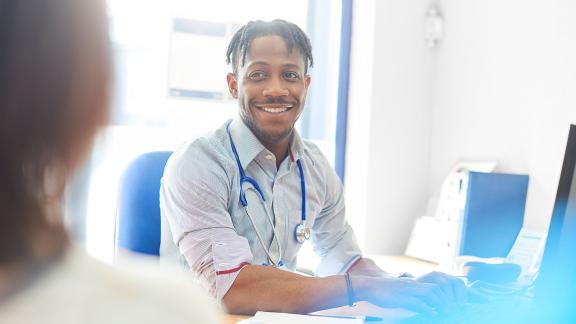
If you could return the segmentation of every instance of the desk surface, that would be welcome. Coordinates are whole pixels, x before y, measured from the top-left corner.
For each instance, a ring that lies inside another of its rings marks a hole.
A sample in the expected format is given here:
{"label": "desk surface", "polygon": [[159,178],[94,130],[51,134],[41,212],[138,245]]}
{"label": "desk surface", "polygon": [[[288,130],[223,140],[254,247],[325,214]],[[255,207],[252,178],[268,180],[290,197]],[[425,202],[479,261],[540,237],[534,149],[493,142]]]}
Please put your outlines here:
{"label": "desk surface", "polygon": [[249,318],[249,316],[234,315],[226,314],[225,314],[223,318],[223,324],[234,324],[241,320]]}
{"label": "desk surface", "polygon": [[[411,312],[400,309],[384,309],[365,302],[359,302],[353,307],[346,306],[317,312],[318,314],[335,315],[365,315],[378,317],[383,319],[383,322],[375,322],[378,323],[394,323],[414,315]],[[234,324],[241,320],[249,318],[251,316],[245,316],[226,314],[225,313],[222,324]]]}
{"label": "desk surface", "polygon": [[405,272],[407,272],[415,276],[419,276],[429,272],[439,270],[440,266],[436,263],[415,258],[407,256],[372,255],[366,255],[366,257],[371,259],[382,269],[387,272],[394,274]]}
{"label": "desk surface", "polygon": [[[410,257],[406,256],[367,255],[367,257],[373,260],[379,267],[388,272],[395,273],[408,272],[416,276],[418,276],[438,269],[438,264]],[[386,310],[367,303],[359,303],[359,307],[352,309],[346,306],[334,309],[329,311],[343,314],[356,313],[365,311],[366,315],[373,315],[390,319],[404,316],[404,311],[400,310]],[[223,318],[223,324],[233,324],[244,319],[249,318],[249,316],[245,316],[226,314]]]}

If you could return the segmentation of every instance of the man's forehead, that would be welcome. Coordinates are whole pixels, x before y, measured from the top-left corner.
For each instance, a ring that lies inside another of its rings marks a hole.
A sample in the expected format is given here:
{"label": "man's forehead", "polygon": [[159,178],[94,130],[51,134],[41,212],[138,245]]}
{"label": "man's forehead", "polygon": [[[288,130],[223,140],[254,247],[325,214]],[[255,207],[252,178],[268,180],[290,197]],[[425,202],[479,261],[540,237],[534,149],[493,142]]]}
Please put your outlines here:
{"label": "man's forehead", "polygon": [[284,65],[296,65],[304,69],[305,60],[298,46],[293,46],[289,52],[286,40],[280,36],[273,35],[271,36],[263,36],[255,38],[251,43],[246,53],[245,67],[255,64],[269,64],[273,63],[275,64],[280,63]]}

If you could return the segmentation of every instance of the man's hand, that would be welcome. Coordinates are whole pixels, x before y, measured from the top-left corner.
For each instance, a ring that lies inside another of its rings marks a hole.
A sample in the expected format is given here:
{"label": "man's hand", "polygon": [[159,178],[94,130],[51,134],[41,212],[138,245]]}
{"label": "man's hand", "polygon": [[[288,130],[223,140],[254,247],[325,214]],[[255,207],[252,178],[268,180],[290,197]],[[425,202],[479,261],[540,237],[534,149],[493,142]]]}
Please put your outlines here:
{"label": "man's hand", "polygon": [[359,276],[352,278],[353,286],[359,300],[366,300],[382,307],[391,308],[404,308],[415,312],[431,314],[440,313],[451,310],[465,301],[465,286],[460,280],[442,273],[433,272],[416,279],[405,279]]}
{"label": "man's hand", "polygon": [[415,279],[416,281],[424,283],[429,283],[436,284],[440,289],[443,300],[447,301],[448,310],[461,306],[466,302],[467,298],[467,288],[462,280],[444,273],[438,272],[431,272]]}

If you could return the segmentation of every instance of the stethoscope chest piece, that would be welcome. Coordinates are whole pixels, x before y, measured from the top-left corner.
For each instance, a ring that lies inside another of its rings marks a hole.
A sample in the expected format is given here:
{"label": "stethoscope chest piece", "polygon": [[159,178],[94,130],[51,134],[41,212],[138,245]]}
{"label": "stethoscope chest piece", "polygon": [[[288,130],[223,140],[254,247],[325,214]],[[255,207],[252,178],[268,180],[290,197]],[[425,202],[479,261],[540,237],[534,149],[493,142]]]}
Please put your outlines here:
{"label": "stethoscope chest piece", "polygon": [[305,241],[310,239],[311,235],[311,229],[303,224],[304,223],[301,223],[296,226],[295,231],[295,238],[298,243],[304,243]]}

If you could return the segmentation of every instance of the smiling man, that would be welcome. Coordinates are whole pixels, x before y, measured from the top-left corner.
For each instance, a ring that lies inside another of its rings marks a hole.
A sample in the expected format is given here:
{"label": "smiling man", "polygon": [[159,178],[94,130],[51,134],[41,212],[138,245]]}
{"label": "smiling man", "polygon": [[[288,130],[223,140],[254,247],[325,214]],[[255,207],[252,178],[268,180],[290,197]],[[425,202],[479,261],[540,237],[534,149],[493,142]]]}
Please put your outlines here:
{"label": "smiling man", "polygon": [[[235,38],[228,51],[228,62],[232,63],[234,72],[227,75],[228,86],[233,97],[238,99],[241,119],[257,138],[263,146],[273,153],[278,168],[288,153],[288,149],[294,130],[294,124],[302,112],[310,80],[310,75],[306,74],[309,61],[311,65],[312,56],[308,51],[305,57],[299,48],[294,48],[294,44],[290,44],[280,35],[270,35],[256,38],[251,42],[249,53],[241,53],[241,57],[234,52],[237,43],[241,41],[240,37]],[[308,39],[301,39],[304,43],[309,51],[310,45]],[[242,66],[238,67],[238,59],[242,60]]]}
{"label": "smiling man", "polygon": [[[276,20],[270,22],[256,21],[250,22],[238,30],[229,44],[226,58],[233,71],[227,75],[228,90],[238,102],[240,118],[226,123],[213,133],[185,145],[172,155],[165,170],[161,191],[162,231],[161,257],[169,259],[180,259],[206,284],[209,292],[233,313],[250,314],[258,310],[302,313],[350,304],[362,300],[386,307],[401,307],[420,312],[444,311],[463,301],[465,293],[464,286],[460,280],[441,273],[432,273],[416,279],[398,279],[381,270],[370,260],[362,257],[352,229],[345,220],[343,186],[327,160],[315,145],[301,138],[293,126],[302,112],[311,80],[308,69],[313,63],[310,41],[300,28],[286,21]],[[315,271],[316,277],[307,277],[294,273],[299,249],[308,238],[322,261]]]}

